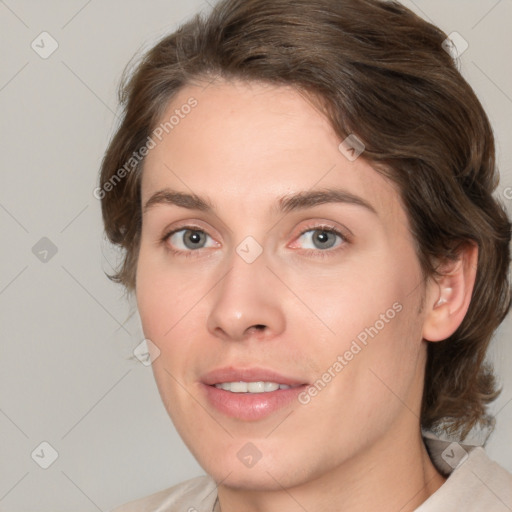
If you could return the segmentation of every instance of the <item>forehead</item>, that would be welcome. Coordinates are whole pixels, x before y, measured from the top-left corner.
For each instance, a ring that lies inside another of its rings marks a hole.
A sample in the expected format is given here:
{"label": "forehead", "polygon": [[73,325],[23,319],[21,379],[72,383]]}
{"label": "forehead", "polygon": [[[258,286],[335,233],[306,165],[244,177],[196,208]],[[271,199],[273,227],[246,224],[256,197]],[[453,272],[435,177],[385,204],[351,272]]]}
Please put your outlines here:
{"label": "forehead", "polygon": [[[214,203],[231,204],[244,198],[248,206],[266,208],[279,196],[319,188],[339,187],[365,198],[382,214],[398,216],[405,220],[397,188],[380,174],[363,157],[351,162],[338,148],[341,140],[333,130],[329,122],[309,100],[292,88],[251,82],[219,81],[210,84],[185,86],[170,102],[156,129],[160,128],[160,139],[153,137],[157,145],[146,155],[142,180],[142,199],[143,205],[151,195],[165,187],[210,197]],[[194,103],[194,108],[185,107]]]}

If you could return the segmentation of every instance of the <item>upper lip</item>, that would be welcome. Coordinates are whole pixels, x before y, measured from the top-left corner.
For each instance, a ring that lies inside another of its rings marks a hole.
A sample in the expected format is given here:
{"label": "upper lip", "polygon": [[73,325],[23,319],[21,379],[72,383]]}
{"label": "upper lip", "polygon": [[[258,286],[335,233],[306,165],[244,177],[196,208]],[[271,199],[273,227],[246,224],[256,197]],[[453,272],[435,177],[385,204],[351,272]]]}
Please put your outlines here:
{"label": "upper lip", "polygon": [[202,376],[202,382],[209,385],[228,382],[236,382],[240,381],[249,382],[259,382],[257,381],[272,382],[292,386],[296,386],[305,384],[305,382],[299,379],[283,375],[273,370],[264,368],[238,368],[231,366],[212,370]]}

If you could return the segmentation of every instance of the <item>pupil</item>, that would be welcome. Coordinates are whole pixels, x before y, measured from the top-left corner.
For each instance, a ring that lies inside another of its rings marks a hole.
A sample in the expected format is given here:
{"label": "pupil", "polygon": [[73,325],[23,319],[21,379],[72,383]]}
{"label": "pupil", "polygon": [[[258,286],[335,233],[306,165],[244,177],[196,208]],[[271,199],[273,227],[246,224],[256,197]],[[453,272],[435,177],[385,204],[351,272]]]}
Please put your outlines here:
{"label": "pupil", "polygon": [[186,245],[190,248],[191,248],[187,242],[188,241],[192,246],[192,248],[201,242],[203,237],[202,238],[202,233],[201,233],[197,231],[189,231],[189,233],[185,240]]}
{"label": "pupil", "polygon": [[[320,244],[324,244],[328,243],[328,240],[329,236],[331,233],[325,231],[321,231],[317,233],[316,239]],[[329,247],[332,246],[332,242],[329,246],[328,244]]]}

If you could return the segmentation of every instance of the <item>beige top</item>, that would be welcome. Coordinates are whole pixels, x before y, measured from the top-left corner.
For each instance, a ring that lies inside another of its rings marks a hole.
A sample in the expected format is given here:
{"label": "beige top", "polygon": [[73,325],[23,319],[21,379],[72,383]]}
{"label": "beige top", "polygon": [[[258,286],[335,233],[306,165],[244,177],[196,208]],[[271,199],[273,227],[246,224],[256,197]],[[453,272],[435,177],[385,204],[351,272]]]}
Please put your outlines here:
{"label": "beige top", "polygon": [[[490,459],[482,447],[462,444],[442,440],[429,433],[424,433],[424,438],[433,462],[440,472],[448,476],[445,483],[421,505],[415,511],[417,512],[512,512],[512,474]],[[210,476],[206,475],[191,479],[152,495],[126,504],[115,509],[111,512],[221,512],[217,498],[216,483]]]}

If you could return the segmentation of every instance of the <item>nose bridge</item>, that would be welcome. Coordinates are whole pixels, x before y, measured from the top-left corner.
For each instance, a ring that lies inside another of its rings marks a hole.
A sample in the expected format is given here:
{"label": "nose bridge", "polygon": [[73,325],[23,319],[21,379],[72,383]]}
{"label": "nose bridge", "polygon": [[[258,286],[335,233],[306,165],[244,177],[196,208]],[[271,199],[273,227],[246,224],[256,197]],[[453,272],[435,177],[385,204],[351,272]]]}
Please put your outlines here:
{"label": "nose bridge", "polygon": [[248,237],[238,245],[230,256],[229,269],[215,288],[207,326],[209,331],[216,336],[221,336],[227,339],[242,340],[251,327],[258,326],[260,330],[264,329],[267,336],[278,334],[284,327],[284,316],[276,289],[275,278],[267,267],[267,259],[260,245],[255,240]]}

